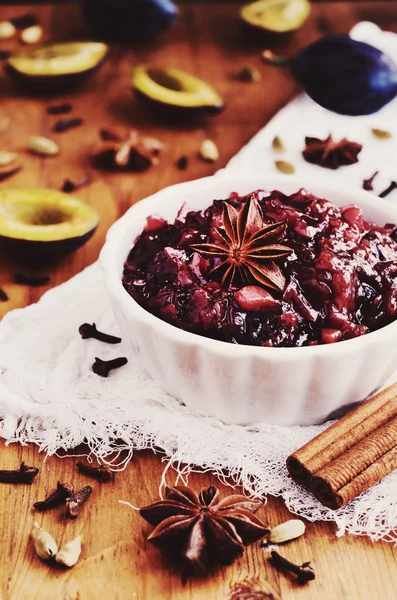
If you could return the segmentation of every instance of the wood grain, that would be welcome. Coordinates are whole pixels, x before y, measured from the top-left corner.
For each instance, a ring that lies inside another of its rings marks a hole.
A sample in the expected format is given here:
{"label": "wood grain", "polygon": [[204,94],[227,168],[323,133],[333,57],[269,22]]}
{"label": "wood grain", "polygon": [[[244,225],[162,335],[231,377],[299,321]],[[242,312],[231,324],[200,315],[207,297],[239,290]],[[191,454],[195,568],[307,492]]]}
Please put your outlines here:
{"label": "wood grain", "polygon": [[[47,288],[61,283],[96,260],[109,225],[135,202],[167,185],[211,174],[226,163],[298,90],[287,73],[261,64],[259,55],[262,45],[243,36],[236,23],[236,3],[211,4],[199,2],[183,2],[178,26],[147,48],[113,47],[111,58],[85,88],[63,97],[42,98],[21,96],[4,76],[0,76],[0,116],[10,117],[10,129],[0,137],[0,147],[18,149],[24,157],[24,170],[1,186],[39,186],[60,188],[65,177],[76,178],[91,168],[88,155],[98,140],[99,126],[138,127],[140,131],[153,135],[166,144],[166,150],[159,166],[141,174],[106,174],[94,171],[94,182],[77,194],[100,211],[101,223],[96,234],[86,246],[49,271],[51,278],[49,286],[33,289],[14,284],[12,278],[15,267],[8,256],[1,256],[0,285],[9,293],[10,301],[0,305],[1,317],[9,310],[37,301]],[[58,479],[73,482],[76,488],[88,483],[87,478],[76,472],[75,458],[46,457],[35,446],[1,445],[0,468],[15,468],[22,460],[40,467],[40,474],[32,486],[8,486],[0,483],[0,600],[88,600],[92,598],[128,600],[226,600],[236,589],[235,600],[248,600],[247,590],[261,590],[265,597],[278,600],[357,599],[393,599],[397,597],[397,562],[391,546],[385,543],[372,543],[366,538],[336,537],[334,524],[308,523],[306,536],[282,549],[286,557],[297,562],[312,560],[317,572],[316,581],[303,587],[273,569],[264,550],[258,544],[249,548],[243,558],[231,567],[220,569],[208,577],[183,584],[176,568],[145,539],[151,529],[134,511],[118,503],[122,499],[141,507],[156,498],[164,466],[160,454],[138,452],[124,472],[116,474],[113,482],[102,484],[93,481],[93,494],[76,521],[66,520],[60,509],[42,515],[33,513],[32,504],[54,488]],[[132,67],[141,62],[151,62],[183,68],[212,82],[226,99],[227,109],[218,117],[197,123],[171,123],[160,116],[147,113],[132,95],[128,82]],[[366,3],[315,4],[311,18],[300,31],[283,41],[273,42],[274,48],[292,53],[324,32],[347,32],[358,20],[369,19],[397,32],[397,5],[386,2]],[[35,518],[61,542],[67,541],[80,532],[83,537],[83,552],[80,563],[71,571],[52,568],[39,560],[34,553],[29,534]],[[47,37],[71,37],[85,32],[78,9],[73,3],[60,6],[43,5],[34,8],[43,23]],[[56,118],[46,115],[47,105],[65,99],[74,103],[73,115],[85,118],[83,126],[62,134],[51,132]],[[45,160],[27,154],[24,149],[28,137],[35,134],[49,135],[58,141],[62,151],[58,158]],[[208,136],[218,143],[222,159],[214,166],[200,161],[197,154],[201,140]],[[289,518],[289,511],[279,499],[269,498],[262,515],[272,526]],[[246,63],[254,65],[262,72],[262,82],[244,85],[229,76]],[[191,474],[189,483],[196,488],[213,484],[219,485],[223,495],[230,491],[209,473]],[[12,5],[0,7],[1,20],[23,13],[32,7]],[[181,173],[174,163],[183,153],[189,156],[189,168]],[[13,49],[19,42],[1,42],[0,49]],[[167,476],[168,484],[174,484],[174,474],[170,471]]]}

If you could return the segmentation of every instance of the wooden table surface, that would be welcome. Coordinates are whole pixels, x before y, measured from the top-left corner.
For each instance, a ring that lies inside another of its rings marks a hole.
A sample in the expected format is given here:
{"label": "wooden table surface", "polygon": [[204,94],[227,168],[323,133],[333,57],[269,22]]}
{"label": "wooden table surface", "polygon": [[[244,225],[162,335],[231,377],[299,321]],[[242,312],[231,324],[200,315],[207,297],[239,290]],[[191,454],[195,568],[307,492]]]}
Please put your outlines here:
{"label": "wooden table surface", "polygon": [[[226,163],[298,90],[286,72],[262,65],[259,56],[262,45],[243,37],[236,23],[234,3],[217,3],[184,2],[177,27],[146,48],[114,48],[110,59],[84,89],[61,98],[51,98],[51,102],[65,99],[73,103],[73,114],[84,118],[83,126],[62,134],[49,133],[55,118],[45,114],[50,99],[20,96],[4,76],[0,76],[0,117],[10,117],[10,127],[0,138],[1,147],[22,151],[24,171],[0,186],[36,186],[60,188],[65,177],[77,178],[89,168],[89,152],[97,142],[99,126],[137,127],[141,131],[159,138],[167,147],[159,165],[142,174],[105,174],[95,171],[93,184],[79,192],[80,197],[97,208],[101,216],[100,228],[86,246],[51,270],[50,287],[62,283],[96,259],[109,226],[135,202],[170,184],[208,175]],[[76,521],[68,521],[57,511],[41,514],[32,512],[32,504],[54,488],[58,480],[72,481],[77,488],[88,480],[76,472],[74,458],[46,458],[34,446],[1,445],[0,468],[14,468],[21,460],[40,467],[40,474],[32,486],[0,486],[0,600],[6,600],[173,599],[240,600],[252,598],[285,599],[397,599],[397,561],[391,545],[350,536],[336,538],[333,524],[308,523],[305,537],[283,548],[284,555],[297,562],[312,560],[316,568],[317,580],[302,588],[285,575],[277,573],[258,544],[249,547],[244,556],[231,567],[221,568],[207,577],[183,584],[177,570],[145,539],[151,529],[136,513],[117,503],[120,498],[141,507],[156,498],[164,464],[159,453],[137,452],[125,471],[116,475],[114,482],[105,484],[93,483],[94,493]],[[221,116],[198,123],[170,123],[145,112],[130,93],[129,80],[132,66],[150,60],[164,66],[172,65],[196,74],[214,84],[227,101],[227,108]],[[371,20],[386,28],[397,31],[397,5],[387,2],[342,4],[314,4],[311,18],[300,31],[272,46],[292,53],[325,32],[345,33],[359,20]],[[83,552],[79,564],[70,571],[57,570],[41,562],[34,553],[29,535],[35,518],[64,543],[80,532],[83,537]],[[78,9],[73,3],[62,6],[42,5],[33,9],[39,15],[47,37],[84,36],[84,28]],[[0,284],[9,294],[10,302],[0,304],[1,314],[36,301],[48,288],[29,288],[12,283],[13,266],[1,256]],[[58,158],[44,160],[24,153],[27,136],[36,134],[50,135],[59,142],[61,152]],[[204,163],[196,156],[200,142],[208,136],[219,145],[221,158],[215,166]],[[272,526],[290,517],[281,499],[269,498],[263,515]],[[255,65],[262,72],[262,82],[246,85],[229,77],[236,69],[247,64]],[[210,473],[190,475],[189,483],[197,489],[210,484],[219,485],[223,494],[231,492]],[[0,6],[0,21],[27,12],[31,6]],[[183,153],[190,157],[188,170],[180,172],[174,164]],[[0,49],[13,49],[19,42],[1,42]],[[168,472],[168,483],[173,484],[173,472]],[[262,592],[252,596],[247,590]]]}

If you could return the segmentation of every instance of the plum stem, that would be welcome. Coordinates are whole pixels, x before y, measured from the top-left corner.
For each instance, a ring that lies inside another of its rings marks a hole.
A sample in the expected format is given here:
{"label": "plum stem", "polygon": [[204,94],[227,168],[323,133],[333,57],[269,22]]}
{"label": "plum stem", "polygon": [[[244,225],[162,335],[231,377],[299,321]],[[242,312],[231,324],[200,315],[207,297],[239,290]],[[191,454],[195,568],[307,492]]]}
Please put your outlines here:
{"label": "plum stem", "polygon": [[276,66],[288,65],[292,62],[293,58],[279,55],[275,54],[272,50],[267,49],[262,52],[262,59],[265,64]]}

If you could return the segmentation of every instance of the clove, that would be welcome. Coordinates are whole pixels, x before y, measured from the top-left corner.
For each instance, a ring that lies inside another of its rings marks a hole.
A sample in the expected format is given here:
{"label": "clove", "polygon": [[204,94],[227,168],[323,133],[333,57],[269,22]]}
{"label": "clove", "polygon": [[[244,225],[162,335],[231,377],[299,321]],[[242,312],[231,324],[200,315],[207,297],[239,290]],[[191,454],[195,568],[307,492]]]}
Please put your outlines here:
{"label": "clove", "polygon": [[47,497],[42,501],[38,501],[33,504],[34,508],[39,511],[43,512],[52,508],[60,505],[64,503],[66,499],[72,496],[74,491],[72,485],[68,483],[63,483],[58,481],[56,489]]}
{"label": "clove", "polygon": [[87,174],[78,180],[74,181],[73,181],[69,179],[65,179],[62,187],[61,190],[62,191],[66,193],[70,193],[73,192],[78,189],[91,182],[91,176],[88,172]]}
{"label": "clove", "polygon": [[184,155],[182,155],[177,161],[176,165],[178,169],[182,170],[186,170],[188,165],[188,156]]}
{"label": "clove", "polygon": [[50,281],[50,277],[47,275],[31,275],[19,272],[14,273],[14,282],[18,284],[25,285],[32,287],[39,287],[45,285]]}
{"label": "clove", "polygon": [[64,103],[56,105],[51,105],[47,107],[47,114],[56,115],[69,113],[72,109],[72,104],[70,103]]}
{"label": "clove", "polygon": [[111,473],[104,465],[100,465],[97,467],[91,466],[90,464],[82,462],[78,462],[76,466],[80,472],[89,476],[101,482],[105,482],[111,480]]}
{"label": "clove", "polygon": [[72,128],[79,126],[83,123],[83,119],[81,118],[71,118],[69,119],[62,119],[58,120],[53,129],[54,132],[64,132]]}
{"label": "clove", "polygon": [[303,584],[315,579],[315,574],[314,570],[312,566],[310,566],[310,562],[306,562],[301,565],[296,565],[288,560],[277,552],[272,550],[271,555],[273,564],[277,570],[285,571],[290,572],[296,575],[299,583]]}
{"label": "clove", "polygon": [[83,339],[88,339],[92,338],[106,343],[113,344],[117,344],[121,342],[121,338],[108,334],[102,332],[97,330],[95,323],[91,325],[87,323],[83,323],[79,328],[79,333]]}
{"label": "clove", "polygon": [[362,186],[364,190],[370,191],[373,190],[373,182],[375,178],[378,174],[378,171],[376,171],[369,179],[365,179]]}
{"label": "clove", "polygon": [[18,29],[25,29],[38,24],[38,20],[36,15],[33,13],[29,13],[10,19],[11,23]]}
{"label": "clove", "polygon": [[128,363],[127,357],[120,357],[107,361],[105,361],[95,356],[95,361],[92,367],[93,372],[100,376],[104,377],[108,377],[110,371],[121,367]]}
{"label": "clove", "polygon": [[397,182],[393,181],[392,181],[388,187],[382,192],[379,195],[379,197],[384,198],[390,194],[390,193],[396,189],[397,189]]}
{"label": "clove", "polygon": [[92,486],[86,486],[80,490],[74,495],[66,500],[66,513],[68,517],[75,518],[78,516],[80,509],[81,505],[87,500],[90,495],[92,491]]}
{"label": "clove", "polygon": [[19,469],[15,470],[0,470],[0,483],[18,483],[31,484],[39,472],[38,468],[26,466],[24,462],[22,462]]}

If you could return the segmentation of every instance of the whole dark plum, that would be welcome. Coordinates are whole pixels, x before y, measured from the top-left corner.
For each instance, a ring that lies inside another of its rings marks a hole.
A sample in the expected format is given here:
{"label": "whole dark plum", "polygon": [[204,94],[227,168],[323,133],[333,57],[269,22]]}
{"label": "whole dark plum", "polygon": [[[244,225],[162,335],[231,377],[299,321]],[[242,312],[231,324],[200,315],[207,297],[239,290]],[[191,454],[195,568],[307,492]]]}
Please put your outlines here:
{"label": "whole dark plum", "polygon": [[378,49],[366,43],[355,40],[348,36],[341,35],[325,37],[303,49],[292,61],[292,73],[294,77],[302,86],[308,95],[317,103],[327,109],[337,113],[354,116],[371,114],[379,110],[394,98],[397,94],[397,65],[386,55]]}
{"label": "whole dark plum", "polygon": [[176,20],[178,10],[172,0],[80,0],[81,7],[88,23],[101,38],[130,42],[150,40],[163,31],[172,27]]}

